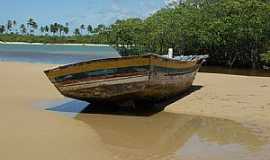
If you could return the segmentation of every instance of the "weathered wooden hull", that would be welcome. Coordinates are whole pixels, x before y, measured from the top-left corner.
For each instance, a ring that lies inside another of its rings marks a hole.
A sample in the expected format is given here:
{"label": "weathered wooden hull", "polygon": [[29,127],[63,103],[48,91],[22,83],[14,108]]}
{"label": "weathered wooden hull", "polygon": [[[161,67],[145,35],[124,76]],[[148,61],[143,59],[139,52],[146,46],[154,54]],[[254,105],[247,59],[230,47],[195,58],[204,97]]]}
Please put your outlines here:
{"label": "weathered wooden hull", "polygon": [[142,100],[153,101],[160,100],[175,95],[188,89],[192,84],[196,74],[202,62],[202,59],[191,61],[181,61],[150,54],[151,55],[106,59],[96,60],[60,67],[52,70],[45,71],[46,74],[59,91],[65,96],[72,98],[90,102],[101,101],[101,102],[108,101]]}

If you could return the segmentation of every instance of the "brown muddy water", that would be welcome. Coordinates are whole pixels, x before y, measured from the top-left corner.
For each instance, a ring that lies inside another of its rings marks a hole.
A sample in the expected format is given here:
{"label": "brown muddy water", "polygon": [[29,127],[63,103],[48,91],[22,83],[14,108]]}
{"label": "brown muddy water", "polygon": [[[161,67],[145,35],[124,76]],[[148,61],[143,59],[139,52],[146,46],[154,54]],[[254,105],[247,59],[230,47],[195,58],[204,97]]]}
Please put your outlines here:
{"label": "brown muddy water", "polygon": [[260,135],[260,128],[250,128],[239,123],[230,120],[171,113],[154,109],[143,111],[135,111],[129,108],[115,108],[103,106],[92,106],[84,102],[76,101],[65,102],[53,103],[45,105],[47,110],[66,115],[73,119],[84,123],[97,133],[106,149],[113,155],[112,159],[138,160],[139,159],[155,159],[159,160],[163,159],[182,160],[214,160],[218,159],[225,160],[270,160],[270,144],[268,140]]}

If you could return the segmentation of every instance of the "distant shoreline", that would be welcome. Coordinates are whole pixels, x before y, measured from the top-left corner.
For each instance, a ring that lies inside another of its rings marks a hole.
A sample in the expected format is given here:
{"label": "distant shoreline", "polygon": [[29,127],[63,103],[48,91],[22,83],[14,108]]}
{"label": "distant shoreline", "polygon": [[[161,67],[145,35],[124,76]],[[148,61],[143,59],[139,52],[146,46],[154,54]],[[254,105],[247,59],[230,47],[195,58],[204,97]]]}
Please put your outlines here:
{"label": "distant shoreline", "polygon": [[56,45],[71,46],[97,46],[104,47],[108,47],[111,45],[105,44],[96,44],[80,43],[36,43],[20,42],[6,42],[0,41],[0,44],[8,44],[6,45],[12,44],[16,44],[31,45]]}

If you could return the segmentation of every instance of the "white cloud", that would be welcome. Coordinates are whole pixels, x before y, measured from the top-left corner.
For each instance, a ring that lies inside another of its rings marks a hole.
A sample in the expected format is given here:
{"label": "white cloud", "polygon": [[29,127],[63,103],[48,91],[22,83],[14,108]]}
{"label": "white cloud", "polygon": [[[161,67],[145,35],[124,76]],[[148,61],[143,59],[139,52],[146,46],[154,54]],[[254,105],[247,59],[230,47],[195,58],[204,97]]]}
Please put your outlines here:
{"label": "white cloud", "polygon": [[181,3],[187,1],[185,0],[166,0],[164,1],[167,6],[169,5],[173,5],[178,4],[181,2]]}
{"label": "white cloud", "polygon": [[162,7],[156,3],[156,0],[138,0],[133,2],[134,6],[135,7],[130,7],[130,3],[124,0],[110,0],[110,5],[106,5],[102,6],[91,3],[89,3],[84,12],[76,13],[69,16],[71,20],[70,24],[74,26],[77,26],[83,23],[86,24],[91,24],[95,26],[95,25],[100,24],[105,24],[107,25],[113,23],[115,20],[120,19],[124,19],[134,17],[141,18],[145,18],[154,13]]}

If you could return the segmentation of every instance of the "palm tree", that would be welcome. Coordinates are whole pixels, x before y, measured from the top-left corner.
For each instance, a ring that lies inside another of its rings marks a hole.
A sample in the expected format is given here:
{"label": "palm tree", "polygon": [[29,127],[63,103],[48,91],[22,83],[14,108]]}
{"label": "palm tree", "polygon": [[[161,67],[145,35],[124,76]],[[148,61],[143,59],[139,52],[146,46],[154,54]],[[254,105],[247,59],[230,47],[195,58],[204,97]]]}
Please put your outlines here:
{"label": "palm tree", "polygon": [[22,34],[26,34],[27,32],[26,26],[23,24],[21,24],[20,27],[20,31]]}
{"label": "palm tree", "polygon": [[7,31],[11,31],[13,24],[12,20],[8,20],[7,25],[6,29],[7,27]]}
{"label": "palm tree", "polygon": [[35,22],[32,24],[33,32],[37,29],[38,29],[38,24]]}
{"label": "palm tree", "polygon": [[5,31],[5,26],[4,25],[0,25],[0,34],[3,34]]}
{"label": "palm tree", "polygon": [[77,27],[74,31],[75,36],[77,36],[81,35],[79,27],[78,29]]}
{"label": "palm tree", "polygon": [[27,26],[30,30],[30,33],[34,33],[35,29],[39,28],[38,27],[38,24],[35,22],[33,18],[29,18],[29,20],[27,22]]}
{"label": "palm tree", "polygon": [[30,18],[29,18],[27,22],[27,27],[29,32],[30,31],[31,32],[32,25],[34,21],[34,19]]}
{"label": "palm tree", "polygon": [[16,20],[13,20],[13,26],[16,26],[17,24]]}
{"label": "palm tree", "polygon": [[54,34],[52,35],[55,35],[56,31],[54,24],[51,24],[50,27],[50,32]]}
{"label": "palm tree", "polygon": [[81,31],[81,35],[83,32],[84,29],[85,31],[85,25],[83,24],[82,23],[80,27]]}
{"label": "palm tree", "polygon": [[41,26],[40,29],[40,30],[42,34],[42,36],[45,31],[45,27]]}
{"label": "palm tree", "polygon": [[[13,27],[16,27],[17,24],[16,20],[13,20],[12,23]],[[14,30],[17,32],[17,29],[15,28]]]}
{"label": "palm tree", "polygon": [[104,24],[99,24],[94,30],[95,33],[100,33],[104,31],[105,31],[106,27]]}
{"label": "palm tree", "polygon": [[46,32],[46,36],[50,30],[50,29],[48,25],[47,24],[44,28],[44,31]]}
{"label": "palm tree", "polygon": [[58,25],[60,36],[61,37],[62,36],[62,32],[64,32],[64,28],[65,28],[63,25],[59,24]]}
{"label": "palm tree", "polygon": [[56,32],[57,33],[59,30],[59,24],[57,23],[52,24],[50,26],[50,30],[53,34],[54,36]]}
{"label": "palm tree", "polygon": [[88,34],[91,34],[93,31],[93,27],[90,25],[88,25],[87,28]]}
{"label": "palm tree", "polygon": [[67,35],[69,32],[69,27],[65,26],[67,27],[64,27],[64,33]]}

